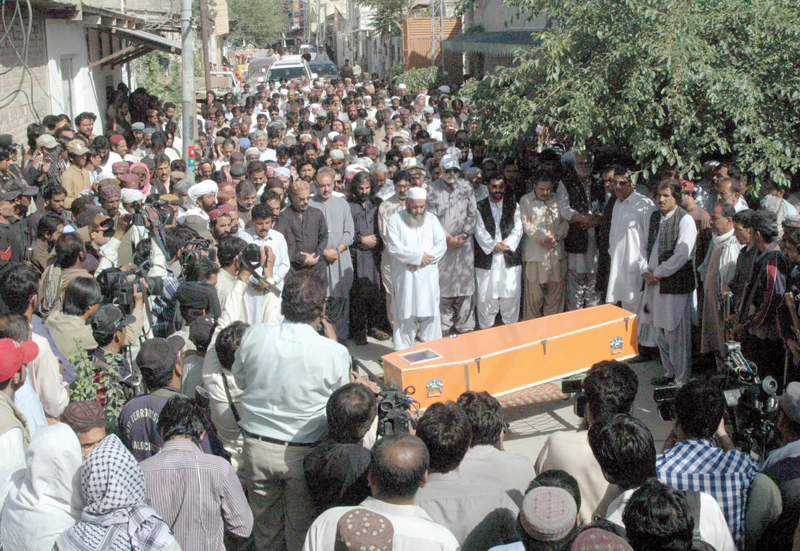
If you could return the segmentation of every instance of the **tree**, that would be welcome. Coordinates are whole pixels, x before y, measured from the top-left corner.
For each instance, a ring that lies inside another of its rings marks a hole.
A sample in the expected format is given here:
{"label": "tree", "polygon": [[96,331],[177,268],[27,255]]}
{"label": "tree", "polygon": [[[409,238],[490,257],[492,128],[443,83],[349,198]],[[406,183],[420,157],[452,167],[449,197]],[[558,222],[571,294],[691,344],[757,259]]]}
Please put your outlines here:
{"label": "tree", "polygon": [[572,134],[577,145],[624,146],[648,177],[663,164],[676,167],[691,176],[700,172],[703,160],[723,156],[732,158],[757,178],[768,176],[785,182],[785,171],[797,171],[800,166],[798,135],[800,96],[800,14],[796,0],[509,0],[521,10],[549,14],[551,24],[538,36],[539,44],[516,53],[513,66],[497,70],[473,87],[472,98],[484,124],[482,128],[494,148],[510,148],[535,135],[536,124],[544,124],[554,131]]}
{"label": "tree", "polygon": [[371,27],[375,32],[384,37],[389,37],[398,35],[402,33],[402,26],[405,19],[409,14],[416,2],[413,0],[358,0],[359,5],[373,10]]}
{"label": "tree", "polygon": [[232,27],[229,37],[230,41],[238,45],[251,44],[258,48],[264,48],[277,42],[288,29],[288,19],[282,0],[228,0],[229,19],[236,22]]}

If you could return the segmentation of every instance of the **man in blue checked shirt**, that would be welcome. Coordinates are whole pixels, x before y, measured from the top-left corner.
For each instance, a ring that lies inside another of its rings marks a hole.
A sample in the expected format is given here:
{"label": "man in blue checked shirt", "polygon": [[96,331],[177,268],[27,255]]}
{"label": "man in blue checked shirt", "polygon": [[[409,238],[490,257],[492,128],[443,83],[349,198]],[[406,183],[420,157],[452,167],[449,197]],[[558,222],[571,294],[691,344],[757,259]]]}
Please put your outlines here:
{"label": "man in blue checked shirt", "polygon": [[[712,495],[721,507],[737,547],[743,551],[745,539],[745,516],[748,493],[752,482],[758,471],[756,462],[747,455],[735,449],[725,430],[723,416],[726,402],[723,393],[718,384],[707,381],[692,380],[680,389],[676,398],[676,419],[673,433],[665,445],[665,451],[657,457],[656,467],[659,480],[679,490],[698,490]],[[722,447],[716,447],[713,440],[716,436]]]}

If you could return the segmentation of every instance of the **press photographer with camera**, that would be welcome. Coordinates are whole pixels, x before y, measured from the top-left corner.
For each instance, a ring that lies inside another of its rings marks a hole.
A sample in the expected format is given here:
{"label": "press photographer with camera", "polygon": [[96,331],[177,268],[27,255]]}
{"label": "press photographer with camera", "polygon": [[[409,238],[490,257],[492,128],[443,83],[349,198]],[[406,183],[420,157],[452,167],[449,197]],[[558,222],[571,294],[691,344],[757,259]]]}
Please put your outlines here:
{"label": "press photographer with camera", "polygon": [[[656,467],[659,480],[679,490],[694,490],[708,493],[716,499],[722,509],[738,549],[744,549],[745,531],[745,517],[748,493],[758,470],[756,462],[749,456],[733,448],[733,443],[726,431],[723,416],[726,405],[725,397],[717,381],[693,379],[680,388],[675,399],[676,419],[672,433],[665,443],[663,452],[657,457]],[[713,441],[715,437],[722,447],[716,447]]]}
{"label": "press photographer with camera", "polygon": [[[91,351],[99,347],[94,338],[91,326],[89,322],[103,301],[103,296],[100,285],[93,277],[76,277],[67,286],[61,310],[52,313],[45,322],[56,345],[61,353],[68,358],[81,350]],[[124,342],[128,347],[138,342],[144,323],[144,294],[137,284],[132,290],[133,303],[131,313],[135,320],[129,325]]]}
{"label": "press photographer with camera", "polygon": [[585,405],[583,416],[587,425],[576,431],[557,431],[549,437],[535,463],[537,475],[552,469],[563,470],[571,474],[579,483],[582,503],[579,512],[579,520],[582,525],[590,523],[595,510],[604,500],[609,489],[609,483],[605,478],[588,442],[588,430],[594,424],[617,414],[630,412],[638,390],[639,384],[637,375],[625,362],[603,361],[593,365],[587,373],[582,385],[582,390],[585,396]]}
{"label": "press photographer with camera", "polygon": [[377,402],[375,393],[363,385],[355,383],[348,383],[334,392],[329,399],[326,408],[328,431],[328,436],[308,454],[304,460],[304,470],[309,493],[318,514],[332,507],[358,504],[370,495],[367,477],[370,461],[370,449],[364,445],[364,440],[377,418]]}

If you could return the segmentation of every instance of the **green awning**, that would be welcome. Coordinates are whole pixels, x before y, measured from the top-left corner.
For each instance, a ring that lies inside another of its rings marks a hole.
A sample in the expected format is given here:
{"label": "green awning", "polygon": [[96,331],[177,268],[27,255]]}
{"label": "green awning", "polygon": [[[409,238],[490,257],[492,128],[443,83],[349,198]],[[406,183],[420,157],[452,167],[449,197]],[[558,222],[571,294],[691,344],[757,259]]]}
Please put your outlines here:
{"label": "green awning", "polygon": [[445,50],[463,53],[480,53],[495,56],[511,56],[516,49],[534,46],[538,41],[533,38],[532,34],[539,31],[531,29],[532,30],[521,30],[490,32],[484,32],[457,36],[444,41],[443,46]]}

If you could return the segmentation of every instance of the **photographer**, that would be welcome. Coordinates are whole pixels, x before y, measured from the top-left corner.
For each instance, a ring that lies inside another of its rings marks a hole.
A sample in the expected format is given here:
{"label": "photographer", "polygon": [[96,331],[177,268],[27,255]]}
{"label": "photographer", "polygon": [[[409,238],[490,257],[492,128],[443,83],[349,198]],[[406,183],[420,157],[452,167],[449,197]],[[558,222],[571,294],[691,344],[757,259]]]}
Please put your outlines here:
{"label": "photographer", "polygon": [[363,385],[355,383],[349,383],[333,392],[329,399],[326,408],[328,431],[328,437],[308,454],[304,460],[304,470],[309,493],[313,504],[320,513],[332,507],[358,504],[370,495],[367,477],[370,461],[370,450],[364,446],[364,438],[370,430],[377,416],[377,401],[374,393]]}
{"label": "photographer", "polygon": [[[101,304],[103,297],[99,283],[92,277],[77,277],[67,285],[61,310],[51,314],[45,322],[58,349],[64,356],[68,358],[83,349],[89,351],[96,349],[98,345],[93,336],[92,327],[88,323]],[[137,285],[133,292],[134,304],[132,314],[135,319],[126,333],[124,344],[129,346],[137,343],[144,324],[144,295]]]}
{"label": "photographer", "polygon": [[586,427],[575,431],[561,431],[550,435],[535,464],[537,474],[553,469],[564,470],[576,478],[580,486],[582,502],[579,512],[581,525],[591,522],[593,513],[609,490],[609,483],[605,478],[588,442],[588,430],[594,423],[601,422],[616,414],[623,413],[629,414],[638,390],[638,379],[636,374],[626,363],[614,361],[601,361],[591,367],[583,383],[583,389],[586,399],[585,415]]}
{"label": "photographer", "polygon": [[40,302],[39,312],[46,320],[52,313],[61,309],[65,289],[72,280],[78,277],[93,277],[89,272],[81,267],[86,255],[85,249],[81,238],[74,234],[62,234],[55,243],[55,260],[44,270],[39,289]]}
{"label": "photographer", "polygon": [[[126,315],[117,305],[107,304],[100,307],[91,320],[92,335],[99,347],[92,351],[91,358],[94,365],[107,372],[107,366],[112,366],[119,375],[119,380],[110,379],[109,384],[115,384],[121,383],[125,385],[126,397],[132,396],[136,390],[135,385],[132,379],[133,373],[129,360],[123,353],[126,343],[128,327],[136,323],[136,318],[131,315]],[[98,392],[98,401],[105,406],[105,388]],[[101,378],[101,373],[96,372],[95,381],[98,382]]]}
{"label": "photographer", "polygon": [[[749,489],[758,471],[756,461],[734,448],[725,430],[723,415],[726,405],[725,397],[717,382],[709,381],[691,380],[678,391],[675,401],[676,418],[673,432],[667,440],[663,453],[658,456],[656,465],[658,477],[661,481],[680,490],[695,490],[711,494],[721,506],[738,549],[744,549],[746,503]],[[716,436],[723,444],[723,448],[715,447],[712,440]]]}
{"label": "photographer", "polygon": [[224,308],[227,299],[237,279],[241,263],[240,256],[247,244],[244,240],[235,236],[227,236],[220,241],[217,253],[220,268],[217,281],[217,291],[220,304]]}

